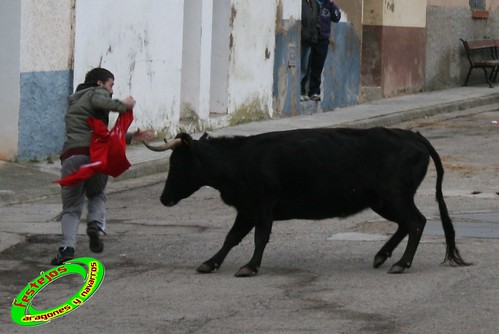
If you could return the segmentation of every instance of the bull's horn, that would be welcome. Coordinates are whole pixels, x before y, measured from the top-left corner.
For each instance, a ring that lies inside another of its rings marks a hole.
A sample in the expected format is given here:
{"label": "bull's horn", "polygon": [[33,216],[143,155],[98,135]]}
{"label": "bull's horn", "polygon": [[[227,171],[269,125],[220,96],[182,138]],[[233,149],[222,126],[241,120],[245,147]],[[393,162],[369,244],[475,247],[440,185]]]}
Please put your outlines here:
{"label": "bull's horn", "polygon": [[152,151],[160,152],[175,148],[177,146],[181,143],[181,139],[179,138],[178,138],[169,142],[169,144],[164,138],[165,144],[157,146],[153,146],[149,145],[146,141],[143,141],[143,143],[146,147]]}

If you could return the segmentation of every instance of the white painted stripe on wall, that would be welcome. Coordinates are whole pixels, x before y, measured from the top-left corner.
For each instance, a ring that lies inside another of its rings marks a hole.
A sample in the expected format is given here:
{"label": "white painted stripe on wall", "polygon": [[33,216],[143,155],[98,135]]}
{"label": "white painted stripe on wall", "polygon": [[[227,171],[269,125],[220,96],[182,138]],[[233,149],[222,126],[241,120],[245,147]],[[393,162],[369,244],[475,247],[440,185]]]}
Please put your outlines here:
{"label": "white painted stripe on wall", "polygon": [[20,68],[21,72],[54,71],[71,69],[73,42],[73,34],[71,30],[73,18],[73,12],[72,8],[75,0],[47,0],[41,1],[21,0],[21,47]]}

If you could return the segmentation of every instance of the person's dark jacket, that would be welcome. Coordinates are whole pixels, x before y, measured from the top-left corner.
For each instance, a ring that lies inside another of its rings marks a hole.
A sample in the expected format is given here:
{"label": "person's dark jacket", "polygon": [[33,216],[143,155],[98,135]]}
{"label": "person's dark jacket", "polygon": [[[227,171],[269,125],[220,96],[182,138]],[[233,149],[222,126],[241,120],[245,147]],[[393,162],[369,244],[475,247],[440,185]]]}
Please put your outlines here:
{"label": "person's dark jacket", "polygon": [[319,3],[319,12],[317,24],[318,28],[318,40],[328,40],[330,36],[331,32],[331,22],[339,22],[341,18],[341,12],[334,2],[332,3],[327,0],[317,0]]}
{"label": "person's dark jacket", "polygon": [[318,37],[317,20],[319,13],[319,5],[316,0],[302,0],[302,7],[301,30],[301,42],[313,43],[317,42]]}

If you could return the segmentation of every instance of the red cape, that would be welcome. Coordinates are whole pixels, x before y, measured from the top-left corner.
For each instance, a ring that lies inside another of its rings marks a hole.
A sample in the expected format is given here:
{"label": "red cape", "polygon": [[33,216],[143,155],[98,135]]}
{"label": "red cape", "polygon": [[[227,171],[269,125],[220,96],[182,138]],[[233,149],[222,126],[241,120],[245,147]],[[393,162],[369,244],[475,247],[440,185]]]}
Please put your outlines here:
{"label": "red cape", "polygon": [[131,165],[126,156],[126,134],[129,127],[133,120],[133,111],[129,110],[120,114],[114,127],[109,131],[103,121],[93,118],[86,119],[93,132],[90,147],[90,163],[82,166],[75,172],[59,180],[52,182],[65,186],[72,186],[80,182],[89,178],[97,173],[104,174],[117,177],[127,170]]}

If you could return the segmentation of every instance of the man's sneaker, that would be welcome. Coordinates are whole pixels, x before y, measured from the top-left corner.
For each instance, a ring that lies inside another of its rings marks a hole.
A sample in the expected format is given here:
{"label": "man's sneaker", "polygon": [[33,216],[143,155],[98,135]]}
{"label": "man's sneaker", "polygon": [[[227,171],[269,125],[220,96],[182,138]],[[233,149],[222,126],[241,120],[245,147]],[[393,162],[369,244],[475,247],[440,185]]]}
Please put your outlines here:
{"label": "man's sneaker", "polygon": [[306,95],[301,95],[300,100],[302,102],[310,100],[308,99],[310,98]]}
{"label": "man's sneaker", "polygon": [[95,222],[89,222],[87,226],[87,234],[89,237],[89,247],[92,252],[96,253],[100,253],[103,251],[104,245],[99,235],[102,230]]}
{"label": "man's sneaker", "polygon": [[314,101],[320,101],[321,99],[320,95],[316,94],[314,94],[310,96],[310,99]]}
{"label": "man's sneaker", "polygon": [[74,248],[72,247],[60,247],[57,255],[51,262],[52,265],[60,265],[64,263],[66,261],[70,260],[74,258]]}

